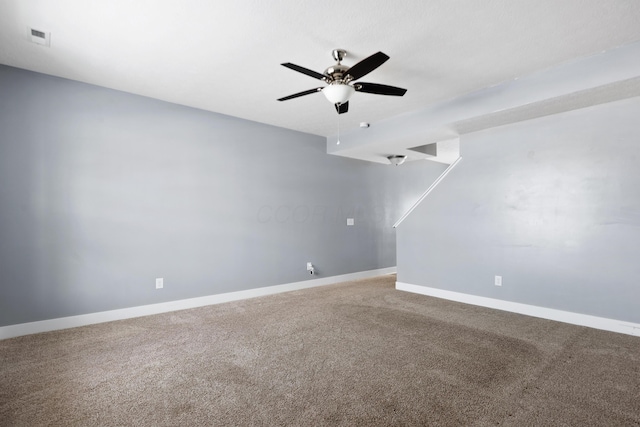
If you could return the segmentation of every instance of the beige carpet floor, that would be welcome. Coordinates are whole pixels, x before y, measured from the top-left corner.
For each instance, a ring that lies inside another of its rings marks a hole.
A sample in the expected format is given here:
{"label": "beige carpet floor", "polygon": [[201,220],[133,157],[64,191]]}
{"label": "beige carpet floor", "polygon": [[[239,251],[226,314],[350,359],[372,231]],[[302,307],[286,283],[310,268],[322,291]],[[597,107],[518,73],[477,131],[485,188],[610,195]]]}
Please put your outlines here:
{"label": "beige carpet floor", "polygon": [[376,278],[194,309],[9,339],[0,341],[0,426],[281,426],[383,426],[387,425],[480,426],[640,426],[640,338],[585,328],[396,291],[393,276]]}

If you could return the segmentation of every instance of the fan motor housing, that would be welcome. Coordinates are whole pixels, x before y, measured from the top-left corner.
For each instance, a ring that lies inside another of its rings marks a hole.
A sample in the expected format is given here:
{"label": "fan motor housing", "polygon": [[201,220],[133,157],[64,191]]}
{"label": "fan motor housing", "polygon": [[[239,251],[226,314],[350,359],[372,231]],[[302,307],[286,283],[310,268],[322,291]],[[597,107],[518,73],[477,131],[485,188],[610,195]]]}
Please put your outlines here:
{"label": "fan motor housing", "polygon": [[329,79],[329,81],[343,81],[346,77],[345,73],[350,67],[345,66],[341,64],[336,64],[327,68],[324,73]]}

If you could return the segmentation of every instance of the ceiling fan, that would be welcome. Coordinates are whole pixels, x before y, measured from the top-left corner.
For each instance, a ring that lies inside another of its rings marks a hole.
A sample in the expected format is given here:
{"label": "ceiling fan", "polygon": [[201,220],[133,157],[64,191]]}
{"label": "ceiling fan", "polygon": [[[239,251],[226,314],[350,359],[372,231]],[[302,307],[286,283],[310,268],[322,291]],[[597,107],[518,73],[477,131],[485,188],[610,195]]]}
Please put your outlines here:
{"label": "ceiling fan", "polygon": [[291,63],[285,63],[281,65],[327,83],[325,87],[319,87],[301,92],[278,99],[278,101],[284,101],[318,92],[322,92],[331,103],[335,105],[336,111],[340,114],[347,113],[349,106],[349,99],[355,91],[380,95],[403,96],[407,90],[402,88],[374,83],[355,82],[380,66],[390,58],[385,53],[378,52],[364,59],[351,67],[340,64],[347,52],[341,49],[332,50],[332,55],[337,64],[328,67],[323,74],[314,71]]}

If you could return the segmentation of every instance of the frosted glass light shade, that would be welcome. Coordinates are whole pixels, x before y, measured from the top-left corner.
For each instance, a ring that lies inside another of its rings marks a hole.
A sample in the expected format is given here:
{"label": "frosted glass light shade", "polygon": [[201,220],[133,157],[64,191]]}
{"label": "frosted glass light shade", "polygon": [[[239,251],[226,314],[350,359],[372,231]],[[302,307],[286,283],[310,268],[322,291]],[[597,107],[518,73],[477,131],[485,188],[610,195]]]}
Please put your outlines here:
{"label": "frosted glass light shade", "polygon": [[391,164],[397,166],[401,164],[406,160],[406,156],[402,155],[393,155],[387,157]]}
{"label": "frosted glass light shade", "polygon": [[343,104],[347,102],[355,90],[352,86],[345,84],[332,84],[325,87],[322,91],[327,99],[333,104]]}

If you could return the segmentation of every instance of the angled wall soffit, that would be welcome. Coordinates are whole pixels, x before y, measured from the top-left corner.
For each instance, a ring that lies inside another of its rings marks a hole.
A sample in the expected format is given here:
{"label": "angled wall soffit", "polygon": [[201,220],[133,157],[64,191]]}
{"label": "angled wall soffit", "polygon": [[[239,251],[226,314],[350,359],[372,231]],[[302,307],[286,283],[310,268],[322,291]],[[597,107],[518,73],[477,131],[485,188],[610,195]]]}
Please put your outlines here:
{"label": "angled wall soffit", "polygon": [[[530,119],[633,97],[640,96],[640,41],[622,47],[560,65],[560,66],[484,89],[407,114],[376,123],[366,132],[351,131],[341,135],[341,145],[336,145],[337,137],[327,137],[327,153],[364,160],[388,164],[386,157],[391,154],[408,155],[408,160],[427,159],[439,161],[438,156],[432,156],[414,148],[455,139],[463,134]],[[456,156],[441,162],[450,164]],[[440,153],[440,143],[437,149]]]}

